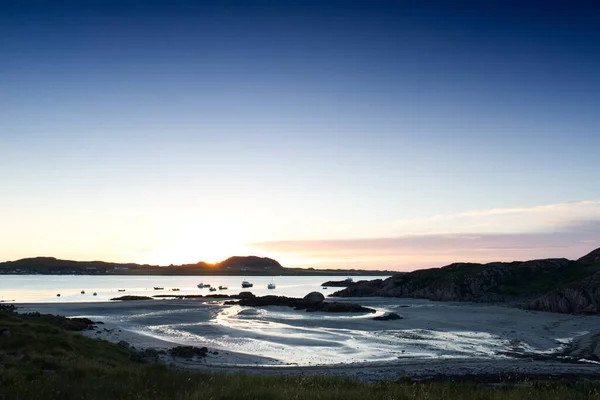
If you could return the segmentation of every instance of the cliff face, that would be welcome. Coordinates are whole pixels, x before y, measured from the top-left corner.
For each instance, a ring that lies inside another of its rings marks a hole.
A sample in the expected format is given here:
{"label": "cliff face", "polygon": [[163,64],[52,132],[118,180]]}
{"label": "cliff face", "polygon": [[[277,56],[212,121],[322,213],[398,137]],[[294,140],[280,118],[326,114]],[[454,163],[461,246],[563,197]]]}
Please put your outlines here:
{"label": "cliff face", "polygon": [[522,262],[478,264],[466,263],[459,263],[440,268],[416,271],[409,273],[395,275],[385,280],[363,281],[352,284],[345,289],[334,293],[332,296],[354,297],[375,296],[421,298],[439,301],[504,302],[511,301],[523,303],[525,307],[534,310],[570,313],[574,312],[596,313],[600,308],[600,263],[572,261],[565,259],[545,259]]}
{"label": "cliff face", "polygon": [[574,313],[597,314],[600,309],[600,271],[564,288],[556,290],[537,298],[525,304],[524,307],[528,309],[540,311],[546,311],[562,313]]}

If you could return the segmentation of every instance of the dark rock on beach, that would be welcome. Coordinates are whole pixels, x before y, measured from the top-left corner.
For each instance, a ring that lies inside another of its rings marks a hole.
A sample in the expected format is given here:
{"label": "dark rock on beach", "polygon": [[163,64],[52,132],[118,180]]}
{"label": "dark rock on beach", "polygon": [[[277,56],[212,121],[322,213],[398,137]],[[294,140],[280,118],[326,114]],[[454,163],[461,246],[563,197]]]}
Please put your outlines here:
{"label": "dark rock on beach", "polygon": [[202,357],[206,357],[208,353],[208,349],[205,347],[198,348],[193,346],[178,346],[168,350],[169,354],[175,357],[186,358],[186,359],[196,357],[194,356]]}
{"label": "dark rock on beach", "polygon": [[374,310],[354,303],[332,302],[325,302],[322,294],[318,292],[312,292],[303,299],[272,295],[256,297],[245,296],[238,301],[230,301],[225,304],[237,304],[245,306],[257,307],[268,306],[284,306],[291,307],[297,310],[305,310],[309,312],[334,312],[371,313],[376,311]]}
{"label": "dark rock on beach", "polygon": [[373,320],[382,321],[397,320],[402,319],[404,318],[395,313],[391,312],[392,313],[387,313],[381,316],[375,317],[374,316]]}
{"label": "dark rock on beach", "polygon": [[314,292],[307,294],[303,299],[304,303],[308,306],[314,306],[318,304],[323,302],[325,298],[324,295],[319,292]]}
{"label": "dark rock on beach", "polygon": [[121,301],[126,301],[145,300],[153,300],[153,298],[152,297],[144,296],[126,295],[127,296],[123,296],[115,298],[109,299],[112,301],[120,300]]}

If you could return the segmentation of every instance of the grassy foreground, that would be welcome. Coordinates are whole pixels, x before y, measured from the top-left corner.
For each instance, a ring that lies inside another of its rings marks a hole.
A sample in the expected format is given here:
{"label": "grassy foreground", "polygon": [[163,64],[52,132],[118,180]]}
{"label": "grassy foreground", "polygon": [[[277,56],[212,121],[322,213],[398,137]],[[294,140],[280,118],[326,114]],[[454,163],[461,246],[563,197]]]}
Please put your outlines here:
{"label": "grassy foreground", "polygon": [[[74,332],[80,326],[62,317],[42,316],[20,316],[0,308],[0,399],[175,399],[362,399],[525,399],[529,400],[576,399],[600,399],[600,384],[593,382],[577,382],[533,383],[527,387],[504,386],[493,387],[461,382],[408,382],[365,383],[354,380],[324,377],[293,378],[252,376],[239,374],[212,374],[183,371],[157,364],[141,364],[131,360],[129,351],[119,346],[97,339],[91,339]],[[10,331],[10,335],[1,333],[6,329]]]}

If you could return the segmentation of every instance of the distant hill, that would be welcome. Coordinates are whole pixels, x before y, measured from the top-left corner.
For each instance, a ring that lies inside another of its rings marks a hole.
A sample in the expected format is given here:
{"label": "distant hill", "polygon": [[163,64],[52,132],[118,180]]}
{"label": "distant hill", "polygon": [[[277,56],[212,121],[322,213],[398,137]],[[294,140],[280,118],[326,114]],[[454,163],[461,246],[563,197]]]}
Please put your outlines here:
{"label": "distant hill", "polygon": [[569,313],[587,313],[596,314],[600,309],[600,248],[575,261],[564,259],[545,259],[520,262],[495,262],[486,264],[468,263],[456,263],[440,268],[420,270],[409,273],[397,274],[385,280],[362,281],[349,285],[346,289],[336,292],[332,296],[354,297],[373,296],[420,298],[443,301],[511,302],[533,310]]}
{"label": "distant hill", "polygon": [[0,274],[47,274],[51,275],[60,274],[85,275],[210,275],[344,275],[348,274],[355,275],[392,275],[390,271],[330,270],[323,270],[292,268],[285,268],[277,261],[268,257],[246,256],[235,256],[214,264],[202,262],[190,264],[163,266],[129,263],[113,263],[98,261],[81,261],[63,260],[50,257],[35,257],[0,263]]}

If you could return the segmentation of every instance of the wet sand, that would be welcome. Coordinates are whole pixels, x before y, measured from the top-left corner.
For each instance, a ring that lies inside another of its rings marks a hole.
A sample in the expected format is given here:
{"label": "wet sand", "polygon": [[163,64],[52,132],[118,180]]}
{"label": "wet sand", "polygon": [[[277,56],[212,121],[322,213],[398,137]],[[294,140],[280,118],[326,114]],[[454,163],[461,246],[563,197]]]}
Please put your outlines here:
{"label": "wet sand", "polygon": [[[178,345],[207,346],[212,353],[204,359],[191,361],[163,356],[163,360],[184,368],[217,371],[286,375],[317,375],[321,374],[351,376],[366,380],[393,379],[406,376],[417,377],[444,375],[529,374],[565,374],[600,375],[600,366],[589,363],[567,363],[552,359],[535,361],[526,355],[549,355],[562,349],[566,344],[591,332],[600,332],[600,318],[593,316],[581,316],[535,312],[501,306],[465,303],[446,303],[412,299],[363,298],[340,300],[357,302],[378,310],[378,314],[359,315],[312,313],[280,307],[252,308],[224,305],[222,301],[196,300],[159,300],[99,303],[59,303],[17,304],[22,312],[33,311],[69,316],[79,316],[106,322],[97,329],[83,333],[89,336],[116,342],[123,340],[139,349],[147,348],[166,349]],[[372,317],[390,311],[398,313],[403,319],[392,321],[373,321]],[[517,358],[507,357],[507,353],[514,354]]]}

